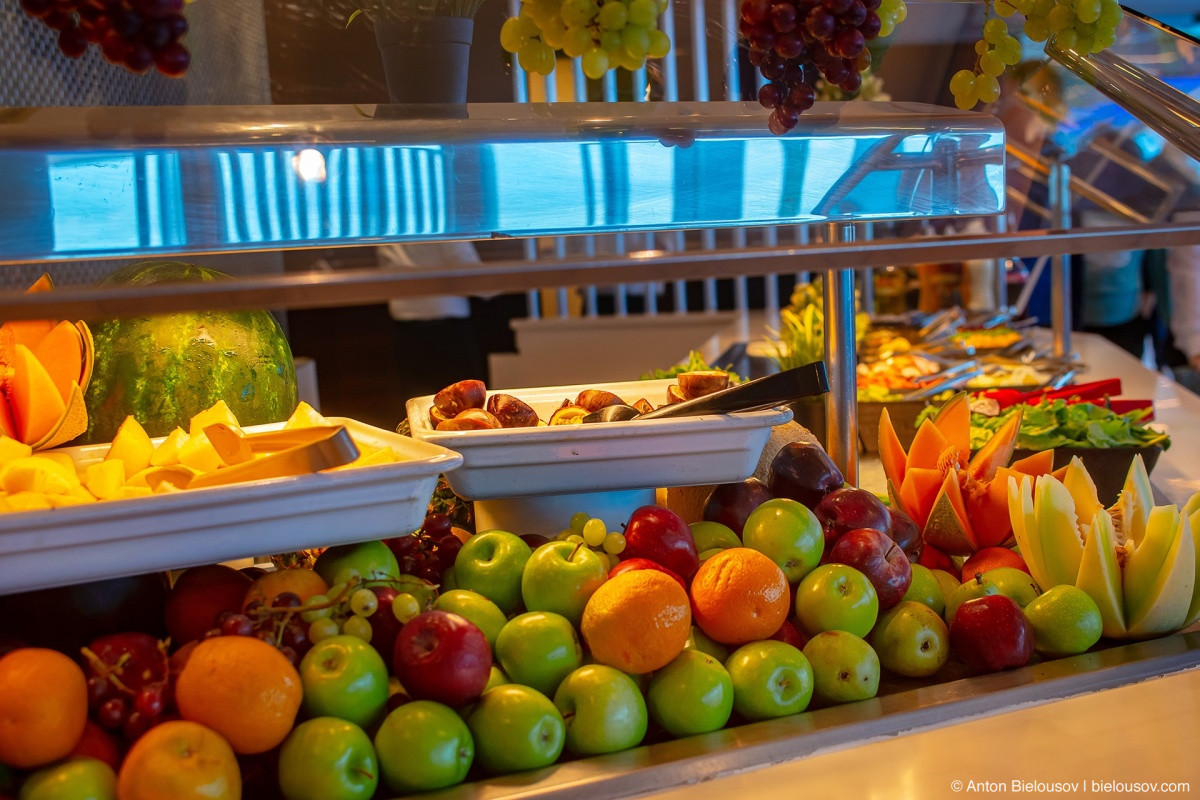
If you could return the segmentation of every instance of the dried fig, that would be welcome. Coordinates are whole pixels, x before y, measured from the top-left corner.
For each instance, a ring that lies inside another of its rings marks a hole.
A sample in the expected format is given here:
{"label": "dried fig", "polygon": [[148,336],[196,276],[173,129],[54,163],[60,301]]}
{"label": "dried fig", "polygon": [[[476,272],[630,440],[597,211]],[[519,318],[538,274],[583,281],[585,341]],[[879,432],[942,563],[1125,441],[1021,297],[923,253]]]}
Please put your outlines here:
{"label": "dried fig", "polygon": [[720,370],[700,370],[680,373],[676,378],[683,397],[690,400],[722,390],[729,386],[729,376],[727,372]]}
{"label": "dried fig", "polygon": [[486,393],[486,387],[482,380],[468,379],[453,384],[444,388],[434,395],[433,404],[447,418],[454,418],[464,410],[472,408],[483,409]]}
{"label": "dried fig", "polygon": [[495,416],[503,428],[534,427],[538,422],[538,416],[534,409],[523,401],[511,395],[501,393],[497,393],[490,396],[487,401],[486,410]]}
{"label": "dried fig", "polygon": [[573,404],[585,408],[590,412],[594,412],[606,407],[614,405],[624,405],[624,401],[614,393],[605,390],[595,389],[587,389],[580,392]]}
{"label": "dried fig", "polygon": [[437,426],[437,431],[453,431],[498,429],[502,427],[498,419],[491,413],[481,408],[469,408],[452,418],[444,421]]}

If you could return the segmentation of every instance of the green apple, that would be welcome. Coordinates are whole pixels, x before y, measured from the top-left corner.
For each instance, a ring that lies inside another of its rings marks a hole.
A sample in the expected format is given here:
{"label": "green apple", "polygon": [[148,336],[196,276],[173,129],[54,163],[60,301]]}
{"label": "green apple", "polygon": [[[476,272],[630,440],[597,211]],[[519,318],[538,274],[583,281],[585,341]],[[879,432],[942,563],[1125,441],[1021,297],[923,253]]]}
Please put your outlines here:
{"label": "green apple", "polygon": [[371,800],[379,783],[379,763],[371,740],[359,726],[345,720],[328,716],[318,716],[296,726],[284,742],[279,753],[278,771],[280,789],[286,800]]}
{"label": "green apple", "polygon": [[458,588],[478,592],[494,602],[505,614],[512,614],[522,606],[521,586],[523,569],[532,556],[531,548],[515,534],[499,530],[493,530],[474,535],[464,543],[456,557],[454,565],[455,579]]}
{"label": "green apple", "polygon": [[566,725],[565,746],[567,750],[578,755],[592,755],[621,751],[638,745],[644,737],[648,726],[648,714],[646,704],[639,686],[630,676],[606,665],[593,664],[574,670],[559,685],[554,696],[554,703],[562,715]]}
{"label": "green apple", "polygon": [[942,596],[944,601],[948,601],[950,596],[961,584],[959,576],[945,570],[933,568],[931,572],[937,580],[941,589]]}
{"label": "green apple", "polygon": [[905,601],[913,601],[921,603],[927,606],[940,616],[944,612],[945,602],[941,583],[935,575],[934,571],[922,565],[911,563],[912,573],[912,580],[908,589],[901,599]]}
{"label": "green apple", "polygon": [[883,668],[905,677],[930,677],[947,664],[950,653],[948,628],[940,615],[924,603],[908,600],[900,603],[882,615],[868,638],[868,642],[876,652]]}
{"label": "green apple", "polygon": [[608,560],[581,542],[552,541],[537,548],[525,565],[521,579],[521,595],[527,611],[544,611],[553,612],[567,618],[576,628],[580,624],[584,607],[591,596],[606,580],[609,568]]}
{"label": "green apple", "polygon": [[707,635],[697,626],[693,625],[690,629],[689,636],[685,644],[685,648],[699,650],[715,658],[722,663],[727,659],[730,651],[725,645],[717,642]]}
{"label": "green apple", "polygon": [[852,702],[872,698],[877,694],[880,677],[880,664],[877,654],[865,640],[846,631],[834,630],[819,633],[810,639],[802,651],[811,664],[814,681],[814,695],[824,701],[834,703]]}
{"label": "green apple", "polygon": [[384,780],[390,789],[399,792],[416,792],[451,786],[463,781],[475,758],[475,745],[467,725],[452,708],[433,701],[421,700],[401,705],[389,713],[376,733],[374,741]]}
{"label": "green apple", "polygon": [[1059,585],[1051,588],[1024,607],[1024,612],[1034,631],[1035,649],[1041,653],[1054,656],[1077,654],[1085,652],[1098,642],[1102,633],[1103,622],[1100,610],[1094,599],[1081,589],[1070,585]]}
{"label": "green apple", "polygon": [[441,591],[433,604],[433,608],[440,610],[458,614],[476,625],[484,634],[494,651],[496,638],[501,630],[508,622],[506,615],[496,604],[478,592],[462,589]]}
{"label": "green apple", "polygon": [[450,591],[459,589],[455,574],[454,566],[452,565],[443,571],[441,583],[439,588],[443,591]]}
{"label": "green apple", "polygon": [[1012,567],[1000,567],[983,573],[983,578],[995,584],[1000,593],[1015,601],[1019,607],[1024,608],[1041,593],[1039,588],[1028,572]]}
{"label": "green apple", "polygon": [[986,577],[977,576],[963,583],[946,598],[944,617],[948,626],[952,625],[958,608],[966,601],[989,595],[1000,594],[999,586]]}
{"label": "green apple", "polygon": [[343,545],[330,547],[323,551],[312,567],[329,586],[348,582],[352,577],[358,577],[365,581],[399,581],[400,569],[396,558],[388,546],[381,541],[369,541],[356,544]]}
{"label": "green apple", "polygon": [[760,551],[772,559],[784,572],[790,584],[797,584],[819,564],[824,552],[824,537],[821,525],[811,510],[799,502],[786,498],[779,498],[763,502],[748,516],[742,532],[744,546]]}
{"label": "green apple", "polygon": [[698,554],[713,549],[729,549],[743,546],[743,542],[731,528],[721,523],[710,521],[700,521],[689,524]]}
{"label": "green apple", "polygon": [[551,612],[536,611],[518,615],[508,622],[497,637],[495,648],[496,660],[512,682],[534,688],[548,697],[552,696],[560,683],[566,676],[582,665],[582,650],[574,627],[564,616]]}
{"label": "green apple", "polygon": [[867,576],[850,566],[839,564],[827,564],[818,567],[806,576],[797,588],[795,604],[795,616],[802,631],[809,636],[825,631],[836,630],[845,631],[859,637],[865,637],[877,620],[879,609],[878,595]]}
{"label": "green apple", "polygon": [[700,563],[704,563],[709,559],[718,554],[729,548],[717,547],[701,551],[698,554],[698,559]]}
{"label": "green apple", "polygon": [[710,732],[723,728],[733,711],[734,689],[729,673],[719,660],[704,652],[693,649],[685,649],[667,665],[653,674],[646,695],[650,717],[673,736],[681,737]]}
{"label": "green apple", "polygon": [[389,694],[389,680],[387,666],[376,649],[363,639],[353,636],[342,634],[318,641],[302,658],[299,668],[303,690],[303,708],[308,715],[316,717],[325,716],[341,718],[364,728],[369,727],[384,714]]}
{"label": "green apple", "polygon": [[487,683],[485,684],[484,693],[494,687],[511,683],[508,677],[501,668],[493,663]]}
{"label": "green apple", "polygon": [[489,773],[498,774],[540,768],[552,764],[562,752],[565,740],[565,723],[558,709],[545,695],[527,686],[510,684],[494,688],[484,694],[466,721],[477,745],[477,756],[480,766]]}
{"label": "green apple", "polygon": [[813,693],[813,672],[808,660],[801,651],[789,644],[773,640],[763,640],[746,644],[738,648],[724,664],[733,684],[735,711],[750,720],[767,719],[800,713],[807,708]]}
{"label": "green apple", "polygon": [[59,762],[43,768],[29,775],[22,783],[17,800],[115,800],[117,796],[117,776],[109,765],[98,759],[86,757]]}

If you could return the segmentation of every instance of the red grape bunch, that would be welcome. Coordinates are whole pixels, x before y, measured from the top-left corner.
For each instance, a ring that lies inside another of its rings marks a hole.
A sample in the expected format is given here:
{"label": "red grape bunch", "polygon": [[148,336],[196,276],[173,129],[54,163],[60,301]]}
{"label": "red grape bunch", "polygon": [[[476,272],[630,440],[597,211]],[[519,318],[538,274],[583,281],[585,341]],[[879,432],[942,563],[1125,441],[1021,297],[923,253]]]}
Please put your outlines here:
{"label": "red grape bunch", "polygon": [[749,43],[751,62],[769,82],[760,89],[758,97],[762,105],[773,110],[768,122],[771,132],[780,136],[795,127],[801,113],[812,106],[815,98],[812,86],[818,70],[826,81],[848,93],[856,92],[861,84],[861,72],[871,65],[871,56],[865,45],[880,34],[882,23],[879,12],[882,0],[741,0],[740,32]]}
{"label": "red grape bunch", "polygon": [[82,57],[91,43],[97,45],[110,63],[123,66],[134,73],[144,73],[153,68],[170,77],[183,76],[190,63],[190,53],[181,41],[189,26],[182,12],[185,0],[20,0],[20,5],[25,12],[58,32],[58,48],[66,57],[77,58]]}
{"label": "red grape bunch", "polygon": [[104,729],[123,734],[127,740],[134,741],[156,724],[172,718],[173,700],[173,676],[169,663],[166,644],[145,633],[129,632],[101,636],[82,649],[91,717]]}

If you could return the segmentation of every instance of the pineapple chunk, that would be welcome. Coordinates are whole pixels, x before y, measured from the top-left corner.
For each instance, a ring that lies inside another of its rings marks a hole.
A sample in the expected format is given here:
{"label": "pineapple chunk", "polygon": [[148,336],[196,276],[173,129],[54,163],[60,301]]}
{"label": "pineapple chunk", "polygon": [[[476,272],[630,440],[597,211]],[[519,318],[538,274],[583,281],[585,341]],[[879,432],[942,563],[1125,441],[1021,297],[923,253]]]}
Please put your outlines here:
{"label": "pineapple chunk", "polygon": [[393,449],[387,446],[382,446],[375,448],[360,445],[360,456],[353,461],[333,469],[349,469],[397,462],[399,458]]}
{"label": "pineapple chunk", "polygon": [[0,435],[0,465],[17,458],[27,457],[32,455],[32,447],[8,436]]}
{"label": "pineapple chunk", "polygon": [[8,510],[15,511],[47,510],[52,507],[45,493],[33,491],[20,491],[15,493],[11,493],[4,497]]}
{"label": "pineapple chunk", "polygon": [[316,427],[330,425],[330,422],[307,402],[301,401],[284,425],[285,429]]}
{"label": "pineapple chunk", "polygon": [[154,450],[149,461],[149,466],[166,466],[179,464],[179,448],[188,440],[188,433],[177,426]]}
{"label": "pineapple chunk", "polygon": [[73,469],[69,470],[65,468],[55,460],[36,456],[13,459],[0,468],[0,488],[12,495],[17,493],[50,494],[67,494],[79,483]]}
{"label": "pineapple chunk", "polygon": [[126,467],[122,459],[106,459],[106,460],[88,465],[85,471],[84,484],[89,492],[97,499],[103,500],[112,498],[120,487],[124,484]]}
{"label": "pineapple chunk", "polygon": [[124,462],[127,479],[149,465],[154,446],[149,436],[133,416],[127,416],[118,429],[105,460],[118,459]]}
{"label": "pineapple chunk", "polygon": [[212,424],[225,423],[240,431],[241,427],[234,414],[223,400],[219,400],[213,406],[194,415],[189,422],[189,434],[193,437],[203,433],[204,429]]}
{"label": "pineapple chunk", "polygon": [[73,479],[73,485],[78,486],[80,483],[78,476],[78,469],[73,458],[66,453],[53,451],[39,451],[36,457],[50,459],[56,462],[63,468],[62,474]]}
{"label": "pineapple chunk", "polygon": [[223,462],[207,435],[202,432],[192,434],[186,442],[179,447],[178,453],[181,464],[199,472],[211,472],[223,466]]}
{"label": "pineapple chunk", "polygon": [[112,499],[116,500],[138,498],[151,496],[153,492],[148,486],[132,486],[124,485],[118,488]]}

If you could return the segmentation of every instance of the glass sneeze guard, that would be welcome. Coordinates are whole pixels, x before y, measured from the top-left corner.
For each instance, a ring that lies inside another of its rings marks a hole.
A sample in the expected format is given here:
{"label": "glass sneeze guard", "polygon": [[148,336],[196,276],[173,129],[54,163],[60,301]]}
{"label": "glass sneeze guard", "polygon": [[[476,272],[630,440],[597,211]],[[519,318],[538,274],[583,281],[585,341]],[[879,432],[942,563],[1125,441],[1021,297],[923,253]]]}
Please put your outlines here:
{"label": "glass sneeze guard", "polygon": [[933,218],[1001,213],[1004,201],[1004,132],[995,118],[935,106],[895,103],[820,103],[784,138],[768,134],[757,103],[726,103],[496,104],[437,107],[343,106],[15,109],[0,112],[0,173],[9,177],[0,205],[0,262],[46,261],[514,236],[739,227],[770,224]]}

